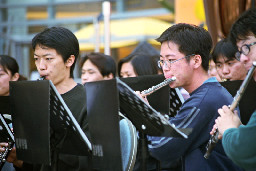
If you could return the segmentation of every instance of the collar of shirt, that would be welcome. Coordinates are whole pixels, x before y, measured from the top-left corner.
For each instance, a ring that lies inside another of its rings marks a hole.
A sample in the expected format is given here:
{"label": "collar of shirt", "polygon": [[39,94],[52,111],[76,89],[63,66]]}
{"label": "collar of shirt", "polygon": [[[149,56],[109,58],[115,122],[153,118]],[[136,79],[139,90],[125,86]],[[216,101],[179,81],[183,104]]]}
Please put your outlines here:
{"label": "collar of shirt", "polygon": [[217,77],[211,77],[205,81],[204,81],[203,85],[204,83],[213,82],[217,82],[219,81],[215,78]]}

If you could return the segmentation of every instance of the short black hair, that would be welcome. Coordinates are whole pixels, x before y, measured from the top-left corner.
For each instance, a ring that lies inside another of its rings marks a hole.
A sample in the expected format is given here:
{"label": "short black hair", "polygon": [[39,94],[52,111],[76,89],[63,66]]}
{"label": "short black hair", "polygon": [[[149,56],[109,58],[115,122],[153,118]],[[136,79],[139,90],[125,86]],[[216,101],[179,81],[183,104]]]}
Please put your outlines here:
{"label": "short black hair", "polygon": [[256,35],[256,10],[255,8],[251,8],[243,13],[235,22],[232,26],[229,33],[229,37],[231,42],[235,45],[236,45],[237,41],[241,40],[245,40],[250,34],[254,34],[255,37]]}
{"label": "short black hair", "polygon": [[235,54],[238,50],[237,47],[233,44],[232,43],[232,42],[227,39],[223,39],[218,42],[217,43],[213,50],[211,54],[211,56],[214,62],[216,63],[219,57],[221,56],[225,57],[229,60],[233,60],[237,58],[235,58]]}
{"label": "short black hair", "polygon": [[99,70],[102,76],[107,76],[112,73],[115,78],[116,74],[116,65],[115,60],[111,56],[100,53],[93,52],[89,54],[87,54],[83,57],[81,58],[80,65],[81,69],[83,65],[88,59],[99,69]]}
{"label": "short black hair", "polygon": [[[201,56],[202,58],[202,67],[203,67],[205,71],[207,71],[209,66],[209,58],[210,52],[212,48],[212,40],[210,35],[208,31],[201,27],[195,25],[183,23],[179,23],[172,26],[165,30],[156,40],[162,44],[163,42],[170,41],[178,45],[179,47],[179,51],[184,54],[186,55],[197,54]],[[186,57],[187,61],[191,59]]]}
{"label": "short black hair", "polygon": [[37,34],[32,40],[32,47],[34,51],[36,46],[37,45],[41,45],[45,46],[49,48],[55,49],[58,54],[62,56],[64,62],[65,62],[69,59],[71,55],[75,55],[75,60],[73,65],[71,66],[70,73],[70,77],[73,78],[73,72],[75,65],[77,59],[79,55],[79,44],[77,39],[75,35],[69,30],[63,27],[50,27],[52,28],[47,28],[43,31]]}

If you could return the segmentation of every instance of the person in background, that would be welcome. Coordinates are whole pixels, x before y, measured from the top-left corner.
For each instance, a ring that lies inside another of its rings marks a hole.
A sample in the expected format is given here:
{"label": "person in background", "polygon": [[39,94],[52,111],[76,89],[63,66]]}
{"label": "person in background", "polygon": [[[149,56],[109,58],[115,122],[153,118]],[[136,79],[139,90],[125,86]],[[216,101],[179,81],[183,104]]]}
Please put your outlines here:
{"label": "person in background", "polygon": [[[116,76],[116,65],[115,60],[111,56],[100,53],[96,53],[95,52],[88,54],[83,57],[82,58],[80,62],[81,72],[81,76],[82,84],[86,85],[86,83],[91,82],[114,79]],[[126,142],[132,140],[128,138],[131,136],[127,136],[128,132],[130,133],[127,129],[127,124],[131,124],[120,112],[119,115],[120,120],[119,124],[120,132],[121,152],[123,165],[123,169],[129,166],[133,169],[134,163],[129,163],[131,158],[127,159],[129,157],[131,157],[127,153],[126,149],[128,142]],[[130,127],[134,127],[133,125]],[[129,161],[128,163],[126,162]]]}
{"label": "person in background", "polygon": [[82,84],[84,84],[87,82],[89,82],[101,80],[106,80],[115,78],[116,74],[116,64],[114,60],[111,56],[100,53],[91,53],[86,55],[81,59],[80,63],[81,71],[81,76]]}
{"label": "person in background", "polygon": [[[210,137],[209,133],[211,130],[215,120],[218,116],[217,109],[226,104],[230,104],[233,99],[229,92],[223,87],[220,84],[215,77],[209,78],[208,72],[209,62],[209,57],[212,46],[212,40],[210,34],[204,28],[189,24],[184,23],[180,23],[172,26],[165,30],[156,41],[161,43],[160,57],[159,64],[162,68],[165,78],[177,77],[175,81],[169,84],[170,88],[182,87],[190,94],[190,98],[185,101],[175,117],[169,118],[169,123],[174,125],[178,128],[192,128],[193,130],[191,134],[189,134],[187,139],[183,138],[167,137],[160,137],[148,136],[148,140],[150,141],[149,148],[151,155],[162,162],[167,162],[176,169],[181,169],[184,171],[217,171],[231,170],[235,171],[242,170],[232,162],[226,155],[223,149],[221,142],[218,143],[209,159],[204,159],[205,147]],[[182,164],[178,165],[177,159]]]}
{"label": "person in background", "polygon": [[19,74],[19,68],[18,64],[14,58],[10,56],[6,55],[0,55],[0,95],[3,96],[8,96],[9,94],[9,81],[17,81],[26,80],[28,79]]}
{"label": "person in background", "polygon": [[[244,169],[252,171],[256,170],[256,133],[256,109],[252,114],[248,123],[245,125],[242,124],[237,111],[231,111],[228,106],[224,106],[218,110],[220,116],[216,119],[215,124],[210,134],[213,134],[218,127],[219,135],[218,139],[222,139],[222,144],[225,151],[228,157],[235,163]],[[230,34],[229,36],[232,43],[237,46],[238,50],[236,54],[236,58],[244,64],[247,70],[251,69],[253,62],[256,61],[256,22],[256,9],[252,8],[242,14],[231,27]],[[253,77],[254,81],[256,81],[256,70],[254,70]],[[256,105],[256,101],[254,104]]]}
{"label": "person in background", "polygon": [[231,80],[229,81],[236,80],[242,80],[246,77],[247,71],[247,70],[242,62],[238,61],[235,57],[235,53],[237,52],[237,47],[232,44],[228,39],[223,39],[219,41],[214,48],[211,55],[213,60],[216,65],[216,69],[219,75],[222,80]]}
{"label": "person in background", "polygon": [[[0,55],[0,96],[9,96],[9,81],[18,81],[26,80],[28,79],[19,74],[19,67],[17,61],[13,57],[6,55]],[[12,163],[6,162],[3,167],[2,170],[3,171],[14,171],[15,169]],[[10,114],[3,114],[8,124],[9,123],[10,127],[12,127],[11,122],[12,122]]]}
{"label": "person in background", "polygon": [[123,78],[140,76],[145,75],[152,75],[160,73],[158,72],[157,63],[155,62],[155,58],[154,56],[150,56],[140,53],[141,54],[133,53],[121,59],[118,63],[118,73],[119,77],[123,77]]}
{"label": "person in background", "polygon": [[216,69],[216,67],[215,63],[212,58],[212,56],[210,56],[209,62],[209,66],[208,73],[210,77],[216,77],[216,78],[220,83],[222,81]]}
{"label": "person in background", "polygon": [[[118,75],[123,78],[134,77],[148,75],[154,75],[159,74],[159,70],[157,66],[156,56],[150,56],[146,54],[140,53],[131,53],[131,54],[121,59],[118,63]],[[137,155],[135,165],[133,171],[137,171],[141,170],[142,164],[141,166],[141,161],[142,151],[141,144],[142,142],[140,137],[139,140],[138,138],[139,144],[137,150]],[[148,154],[147,155],[147,170],[152,171],[150,170],[155,170],[157,166],[157,160]],[[145,139],[144,135],[143,136]]]}

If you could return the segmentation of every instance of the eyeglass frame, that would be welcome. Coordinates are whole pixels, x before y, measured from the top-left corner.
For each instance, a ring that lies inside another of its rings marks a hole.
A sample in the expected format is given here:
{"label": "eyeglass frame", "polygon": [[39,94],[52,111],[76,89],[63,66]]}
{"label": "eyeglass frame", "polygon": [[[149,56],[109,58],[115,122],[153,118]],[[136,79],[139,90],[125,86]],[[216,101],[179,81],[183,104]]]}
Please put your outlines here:
{"label": "eyeglass frame", "polygon": [[[254,42],[249,44],[245,44],[241,47],[241,51],[237,51],[235,54],[235,58],[239,61],[240,61],[241,54],[248,55],[250,52],[250,47],[256,44],[256,42]],[[243,49],[243,47],[247,47],[248,49],[248,53],[245,53]]]}
{"label": "eyeglass frame", "polygon": [[166,62],[167,61],[168,61],[170,66],[172,65],[170,64],[172,64],[183,59],[189,57],[197,55],[195,54],[189,54],[191,55],[187,55],[181,58],[171,61],[170,60],[172,59],[164,60],[158,60],[157,63],[159,68],[162,69],[162,67],[160,63],[162,61],[163,61],[163,65],[165,65],[165,64],[170,68]]}

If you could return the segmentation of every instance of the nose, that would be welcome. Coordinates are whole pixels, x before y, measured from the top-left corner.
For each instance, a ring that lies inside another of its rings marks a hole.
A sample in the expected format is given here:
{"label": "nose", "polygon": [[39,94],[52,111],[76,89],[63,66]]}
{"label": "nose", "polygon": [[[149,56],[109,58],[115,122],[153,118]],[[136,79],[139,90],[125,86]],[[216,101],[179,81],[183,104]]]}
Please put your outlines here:
{"label": "nose", "polygon": [[240,60],[241,62],[245,64],[246,63],[250,60],[249,59],[246,55],[242,54],[241,53]]}
{"label": "nose", "polygon": [[230,71],[228,66],[224,65],[223,64],[223,69],[222,70],[223,74],[228,74]]}
{"label": "nose", "polygon": [[81,76],[82,84],[86,83],[88,79],[88,78],[87,74],[82,74]]}
{"label": "nose", "polygon": [[162,70],[165,71],[171,70],[170,69],[170,68],[165,60],[162,66]]}
{"label": "nose", "polygon": [[35,63],[38,63],[38,66],[39,70],[46,70],[46,65],[44,60],[42,59],[37,59],[39,60]]}

